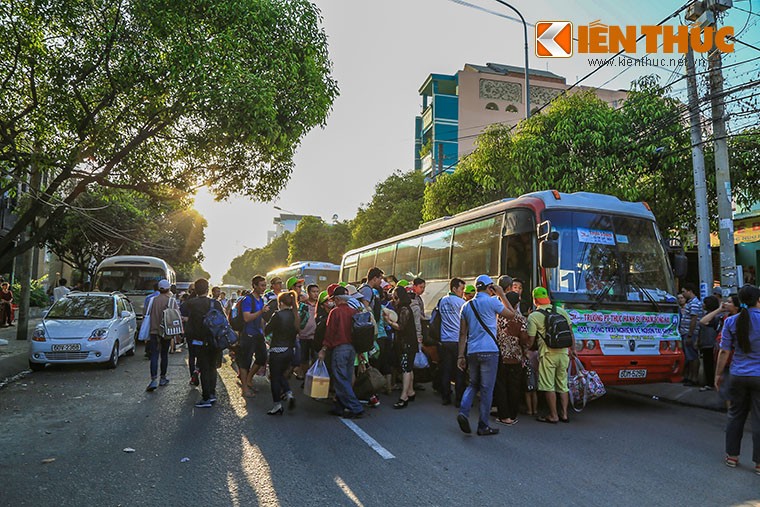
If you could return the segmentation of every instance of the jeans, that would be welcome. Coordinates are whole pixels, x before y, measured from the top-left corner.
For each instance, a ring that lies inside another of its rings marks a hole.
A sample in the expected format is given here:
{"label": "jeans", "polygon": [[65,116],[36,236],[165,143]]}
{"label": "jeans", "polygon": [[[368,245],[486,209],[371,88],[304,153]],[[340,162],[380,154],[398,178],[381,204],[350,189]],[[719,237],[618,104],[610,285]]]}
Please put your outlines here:
{"label": "jeans", "polygon": [[270,352],[269,357],[270,383],[273,402],[276,403],[281,401],[284,394],[290,391],[289,383],[285,375],[291,365],[294,355],[293,348],[289,348],[286,352]]}
{"label": "jeans", "polygon": [[465,373],[457,368],[458,342],[442,342],[440,349],[440,373],[441,377],[440,386],[440,390],[443,402],[451,402],[451,392],[450,383],[453,375],[455,379],[455,393],[457,402],[461,402],[462,397],[465,389]]}
{"label": "jeans", "polygon": [[216,369],[217,361],[217,357],[221,351],[217,351],[214,347],[206,346],[194,346],[196,351],[197,365],[201,376],[202,400],[208,400],[211,396],[215,396],[215,392],[217,380],[217,374]]}
{"label": "jeans", "polygon": [[523,369],[521,364],[505,364],[499,361],[496,382],[494,388],[494,398],[498,411],[498,419],[515,419],[517,418],[521,397],[523,374]]}
{"label": "jeans", "polygon": [[729,390],[729,394],[732,404],[728,412],[728,421],[726,431],[726,454],[739,457],[744,427],[747,417],[751,411],[753,415],[752,427],[753,441],[753,460],[756,464],[760,464],[760,376],[736,376],[732,375]]}
{"label": "jeans", "polygon": [[188,346],[188,365],[191,377],[194,373],[197,368],[196,350],[194,346]]}
{"label": "jeans", "polygon": [[151,378],[156,379],[158,372],[158,368],[159,356],[160,354],[160,373],[161,377],[165,377],[167,372],[168,364],[168,353],[170,346],[171,339],[164,339],[158,335],[151,334],[148,346],[150,353],[150,368]]}
{"label": "jeans", "polygon": [[476,391],[480,390],[479,415],[478,429],[482,429],[488,427],[489,416],[492,403],[494,386],[497,373],[499,358],[499,352],[493,352],[491,353],[479,353],[469,354],[467,357],[470,379],[470,383],[465,391],[461,404],[459,412],[462,416],[469,417],[469,413],[474,400]]}
{"label": "jeans", "polygon": [[336,347],[332,350],[332,373],[335,383],[336,396],[339,403],[346,409],[355,414],[362,413],[364,409],[355,394],[352,387],[352,379],[356,352],[351,344],[344,344]]}

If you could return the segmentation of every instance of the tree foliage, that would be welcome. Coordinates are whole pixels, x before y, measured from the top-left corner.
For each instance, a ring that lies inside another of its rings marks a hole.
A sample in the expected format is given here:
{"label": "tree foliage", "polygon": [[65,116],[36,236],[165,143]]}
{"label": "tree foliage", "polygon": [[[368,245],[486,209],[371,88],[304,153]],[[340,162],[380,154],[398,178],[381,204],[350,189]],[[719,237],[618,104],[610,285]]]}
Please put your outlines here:
{"label": "tree foliage", "polygon": [[425,189],[424,177],[420,171],[412,171],[404,173],[397,171],[376,186],[375,191],[369,204],[360,207],[352,223],[352,246],[356,247],[368,244],[417,228],[422,221],[422,208]]}
{"label": "tree foliage", "polygon": [[49,232],[46,243],[54,253],[77,269],[83,277],[86,273],[93,277],[96,266],[105,258],[114,255],[152,255],[162,258],[175,267],[179,275],[190,276],[200,268],[199,264],[203,257],[199,250],[205,237],[206,220],[184,200],[169,202],[158,200],[137,192],[97,187],[93,190],[80,194],[59,220],[59,224]]}
{"label": "tree foliage", "polygon": [[[534,191],[554,189],[564,192],[588,191],[609,194],[631,201],[648,201],[662,229],[686,231],[692,228],[695,218],[694,191],[689,132],[684,105],[665,96],[653,78],[643,78],[636,83],[622,107],[615,110],[590,92],[581,92],[558,98],[543,112],[521,123],[513,130],[500,125],[489,128],[479,138],[475,151],[463,160],[454,174],[440,178],[425,191],[424,220],[455,213],[500,198],[517,196]],[[756,133],[732,140],[732,146],[744,143],[732,168],[733,186],[741,189],[741,199],[748,203],[760,199],[756,167],[745,143],[758,143]],[[707,169],[708,198],[713,216],[716,216],[714,171]]]}
{"label": "tree foliage", "polygon": [[286,265],[288,257],[289,243],[289,239],[290,233],[286,231],[284,234],[274,239],[271,243],[264,247],[260,248],[248,249],[240,255],[234,258],[231,263],[230,267],[223,277],[223,284],[235,284],[242,285],[246,287],[250,285],[251,278],[255,275],[264,275],[268,272],[276,268]]}
{"label": "tree foliage", "polygon": [[[331,76],[326,39],[317,8],[307,0],[140,0],[110,1],[28,0],[0,3],[0,191],[14,191],[20,182],[34,181],[27,206],[19,209],[17,225],[0,241],[0,265],[42,240],[80,195],[96,185],[155,193],[165,186],[183,193],[206,183],[220,199],[236,192],[262,201],[273,198],[291,177],[294,151],[307,131],[324,123],[338,88]],[[28,226],[32,228],[31,239],[12,244]]]}

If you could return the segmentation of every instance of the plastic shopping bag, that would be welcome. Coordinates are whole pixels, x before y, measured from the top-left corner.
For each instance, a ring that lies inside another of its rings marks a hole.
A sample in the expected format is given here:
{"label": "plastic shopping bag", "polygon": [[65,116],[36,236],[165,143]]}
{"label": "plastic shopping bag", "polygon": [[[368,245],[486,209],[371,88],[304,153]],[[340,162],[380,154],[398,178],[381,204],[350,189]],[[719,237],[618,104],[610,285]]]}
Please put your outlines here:
{"label": "plastic shopping bag", "polygon": [[304,393],[308,396],[317,399],[323,399],[328,398],[330,380],[327,368],[323,360],[317,360],[307,372],[304,387]]}
{"label": "plastic shopping bag", "polygon": [[422,350],[422,345],[418,345],[418,351],[415,356],[413,365],[415,369],[424,369],[429,367],[429,362],[427,357]]}

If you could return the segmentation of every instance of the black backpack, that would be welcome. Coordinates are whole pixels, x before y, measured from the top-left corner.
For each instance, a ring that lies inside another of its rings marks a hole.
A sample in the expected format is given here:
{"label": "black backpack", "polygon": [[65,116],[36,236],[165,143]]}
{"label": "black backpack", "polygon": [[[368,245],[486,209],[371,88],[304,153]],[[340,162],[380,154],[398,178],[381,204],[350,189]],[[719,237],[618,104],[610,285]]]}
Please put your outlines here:
{"label": "black backpack", "polygon": [[443,298],[441,298],[434,309],[431,313],[431,315],[428,326],[428,336],[430,341],[437,343],[441,342],[441,319],[440,308],[441,302]]}
{"label": "black backpack", "polygon": [[367,311],[364,311],[353,314],[352,318],[352,328],[351,330],[352,344],[357,353],[368,352],[374,346],[375,326],[372,317],[372,313]]}
{"label": "black backpack", "polygon": [[552,310],[542,309],[537,310],[545,316],[545,336],[541,336],[549,348],[558,349],[567,348],[572,345],[572,332],[569,324],[566,318],[552,307]]}

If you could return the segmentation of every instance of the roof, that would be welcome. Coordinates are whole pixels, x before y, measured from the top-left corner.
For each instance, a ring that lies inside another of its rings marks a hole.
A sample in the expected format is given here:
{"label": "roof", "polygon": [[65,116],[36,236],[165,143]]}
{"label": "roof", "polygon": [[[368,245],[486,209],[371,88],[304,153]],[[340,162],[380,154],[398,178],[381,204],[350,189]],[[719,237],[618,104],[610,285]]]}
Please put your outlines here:
{"label": "roof", "polygon": [[[488,62],[485,66],[474,64],[465,64],[465,69],[468,67],[478,72],[501,75],[514,74],[524,76],[525,72],[523,67],[513,66]],[[529,75],[532,76],[542,77],[561,81],[565,84],[566,78],[548,71],[544,71],[536,69],[529,69]]]}

